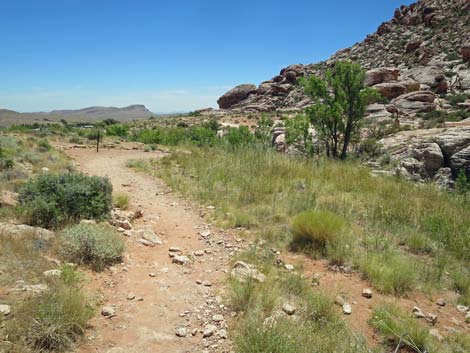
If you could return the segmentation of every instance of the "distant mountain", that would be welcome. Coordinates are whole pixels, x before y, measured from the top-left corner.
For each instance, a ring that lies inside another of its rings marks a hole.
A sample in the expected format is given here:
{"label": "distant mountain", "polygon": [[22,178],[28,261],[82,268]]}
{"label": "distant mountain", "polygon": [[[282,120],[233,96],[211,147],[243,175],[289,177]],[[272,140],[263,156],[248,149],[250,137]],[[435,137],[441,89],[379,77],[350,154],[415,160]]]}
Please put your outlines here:
{"label": "distant mountain", "polygon": [[123,108],[111,107],[103,107],[97,106],[74,110],[56,110],[49,112],[20,113],[15,111],[4,109],[0,109],[0,126],[8,126],[14,124],[28,124],[38,122],[57,122],[63,119],[69,122],[95,122],[107,119],[114,119],[123,122],[139,119],[145,119],[157,115],[150,111],[143,105],[131,105]]}

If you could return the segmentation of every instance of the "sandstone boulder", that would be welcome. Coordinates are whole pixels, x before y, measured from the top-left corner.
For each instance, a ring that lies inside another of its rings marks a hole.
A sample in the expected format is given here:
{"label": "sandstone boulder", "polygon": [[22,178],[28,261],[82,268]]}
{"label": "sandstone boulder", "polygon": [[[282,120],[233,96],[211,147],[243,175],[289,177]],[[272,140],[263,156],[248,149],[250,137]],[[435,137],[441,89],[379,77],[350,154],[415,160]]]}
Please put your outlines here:
{"label": "sandstone boulder", "polygon": [[443,133],[435,137],[434,140],[440,147],[444,155],[449,160],[451,156],[470,145],[470,127],[458,127],[449,129]]}
{"label": "sandstone boulder", "polygon": [[419,145],[414,149],[411,156],[422,163],[422,167],[423,169],[420,174],[430,177],[434,175],[444,164],[444,157],[440,148],[437,143],[431,142],[433,143],[423,143]]}
{"label": "sandstone boulder", "polygon": [[373,86],[373,88],[377,89],[381,95],[389,99],[392,99],[404,94],[407,92],[407,87],[398,82],[384,82]]}
{"label": "sandstone boulder", "polygon": [[223,96],[218,99],[217,103],[221,109],[227,109],[240,102],[247,98],[250,94],[256,92],[256,86],[251,84],[244,84],[237,86],[224,94]]}
{"label": "sandstone boulder", "polygon": [[396,81],[400,73],[400,69],[393,67],[383,67],[379,68],[372,69],[367,71],[364,84],[367,86],[372,86],[381,83],[389,81]]}
{"label": "sandstone boulder", "polygon": [[34,227],[27,225],[20,224],[20,225],[8,223],[0,223],[0,235],[5,236],[17,236],[26,234],[31,235],[44,240],[48,240],[52,239],[55,235],[55,233],[49,230],[38,227]]}
{"label": "sandstone boulder", "polygon": [[449,161],[450,165],[451,168],[454,173],[457,174],[462,170],[464,170],[467,174],[470,173],[470,145],[451,156]]}
{"label": "sandstone boulder", "polygon": [[448,85],[444,72],[443,68],[436,66],[420,66],[407,71],[403,75],[408,78],[416,81],[422,84],[435,90],[439,93],[443,93],[447,91]]}
{"label": "sandstone boulder", "polygon": [[413,92],[402,95],[394,99],[392,103],[400,113],[411,114],[422,112],[428,112],[436,110],[436,105],[434,101],[436,97],[434,93],[430,91],[416,91],[418,92]]}

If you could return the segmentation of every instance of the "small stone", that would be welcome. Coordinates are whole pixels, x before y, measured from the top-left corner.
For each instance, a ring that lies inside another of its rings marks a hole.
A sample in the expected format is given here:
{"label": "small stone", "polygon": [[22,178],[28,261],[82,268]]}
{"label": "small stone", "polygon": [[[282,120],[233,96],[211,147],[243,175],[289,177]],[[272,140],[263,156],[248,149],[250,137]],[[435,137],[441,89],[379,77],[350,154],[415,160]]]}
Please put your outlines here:
{"label": "small stone", "polygon": [[343,306],[345,304],[345,300],[342,295],[337,295],[335,298],[335,304],[340,305],[338,306]]}
{"label": "small stone", "polygon": [[181,337],[186,337],[187,333],[187,329],[184,327],[179,327],[177,328],[176,328],[175,332],[176,336]]}
{"label": "small stone", "polygon": [[284,266],[287,271],[292,272],[294,270],[294,266],[291,264],[285,264]]}
{"label": "small stone", "polygon": [[368,288],[366,288],[362,290],[362,296],[369,299],[372,298],[373,294],[372,290]]}
{"label": "small stone", "polygon": [[110,306],[107,306],[103,307],[101,312],[102,316],[107,317],[112,317],[116,315],[116,311],[114,307]]}
{"label": "small stone", "polygon": [[206,238],[210,236],[211,234],[212,233],[208,230],[206,230],[199,233],[203,238]]}
{"label": "small stone", "polygon": [[200,257],[204,255],[204,251],[200,250],[196,251],[195,250],[194,255]]}
{"label": "small stone", "polygon": [[413,314],[414,314],[416,318],[424,318],[425,316],[424,312],[418,307],[414,307],[413,310]]}
{"label": "small stone", "polygon": [[317,286],[320,284],[320,275],[318,273],[314,273],[312,277],[312,285]]}
{"label": "small stone", "polygon": [[156,273],[152,273],[154,272],[148,274],[150,275],[148,276],[152,277],[156,277]]}
{"label": "small stone", "polygon": [[0,316],[7,316],[11,314],[11,307],[9,305],[5,305],[4,304],[0,305]]}
{"label": "small stone", "polygon": [[129,293],[126,298],[128,299],[126,300],[130,300],[130,301],[135,299],[136,297],[134,293]]}
{"label": "small stone", "polygon": [[465,313],[469,311],[470,309],[468,306],[458,305],[457,306],[457,310],[460,312]]}
{"label": "small stone", "polygon": [[344,303],[342,307],[343,309],[343,313],[346,315],[350,315],[352,312],[352,308],[350,304],[348,303]]}
{"label": "small stone", "polygon": [[444,307],[446,304],[445,300],[442,298],[440,298],[436,300],[436,304],[439,306]]}
{"label": "small stone", "polygon": [[189,258],[185,256],[181,255],[175,255],[177,256],[173,257],[172,262],[176,264],[182,265],[186,265],[190,263],[191,262]]}
{"label": "small stone", "polygon": [[196,336],[198,331],[197,328],[195,328],[191,331],[191,335],[193,336]]}
{"label": "small stone", "polygon": [[139,239],[139,242],[144,245],[149,247],[153,247],[156,245],[152,242],[147,240],[142,238],[143,239]]}
{"label": "small stone", "polygon": [[212,285],[212,283],[208,281],[204,281],[203,280],[202,285],[206,287],[211,287]]}
{"label": "small stone", "polygon": [[223,339],[227,339],[228,338],[228,334],[226,330],[224,329],[220,330],[217,333],[218,336]]}
{"label": "small stone", "polygon": [[212,316],[212,320],[215,322],[220,322],[224,321],[224,319],[223,315],[217,314]]}
{"label": "small stone", "polygon": [[213,325],[207,325],[204,329],[203,334],[203,338],[207,338],[212,336],[217,331],[217,327]]}
{"label": "small stone", "polygon": [[425,319],[433,325],[435,325],[436,324],[438,320],[438,316],[434,314],[430,313],[425,316]]}
{"label": "small stone", "polygon": [[282,310],[288,315],[292,315],[295,314],[296,310],[296,307],[288,303],[286,303],[282,306]]}
{"label": "small stone", "polygon": [[172,253],[177,252],[181,252],[180,248],[176,247],[170,247],[169,250],[169,252],[174,252]]}

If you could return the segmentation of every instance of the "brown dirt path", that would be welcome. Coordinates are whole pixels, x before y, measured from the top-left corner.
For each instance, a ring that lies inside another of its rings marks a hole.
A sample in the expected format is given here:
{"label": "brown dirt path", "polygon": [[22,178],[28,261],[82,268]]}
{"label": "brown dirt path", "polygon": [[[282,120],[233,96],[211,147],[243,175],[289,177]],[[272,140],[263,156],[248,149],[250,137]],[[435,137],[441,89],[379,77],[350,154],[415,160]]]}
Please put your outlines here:
{"label": "brown dirt path", "polygon": [[[84,343],[77,349],[77,353],[146,353],[169,352],[173,353],[192,352],[228,352],[232,350],[230,340],[218,337],[226,327],[226,322],[214,322],[211,317],[215,314],[223,314],[226,320],[230,315],[221,302],[222,283],[230,257],[238,247],[228,234],[205,223],[198,209],[191,206],[172,193],[162,181],[147,175],[136,173],[126,167],[128,161],[134,159],[159,158],[163,153],[113,149],[96,152],[92,149],[70,149],[65,152],[78,163],[81,171],[91,175],[107,176],[113,184],[114,190],[128,193],[131,198],[131,210],[143,210],[144,216],[133,226],[150,225],[163,241],[162,245],[147,247],[139,243],[138,239],[126,238],[126,251],[123,263],[99,274],[91,274],[91,287],[101,292],[102,306],[112,305],[116,306],[116,316],[107,320],[98,313],[92,321],[92,327],[88,332]],[[173,264],[169,255],[169,247],[179,247],[185,256],[192,252],[205,250],[204,255],[194,256],[192,264],[185,266]],[[210,338],[203,338],[202,331],[207,324],[216,325],[218,329]],[[175,336],[176,327],[187,327],[187,336],[183,338]],[[212,234],[205,239],[198,233],[209,229]],[[136,298],[128,301],[128,293],[133,293]],[[198,284],[205,281],[211,283]]]}

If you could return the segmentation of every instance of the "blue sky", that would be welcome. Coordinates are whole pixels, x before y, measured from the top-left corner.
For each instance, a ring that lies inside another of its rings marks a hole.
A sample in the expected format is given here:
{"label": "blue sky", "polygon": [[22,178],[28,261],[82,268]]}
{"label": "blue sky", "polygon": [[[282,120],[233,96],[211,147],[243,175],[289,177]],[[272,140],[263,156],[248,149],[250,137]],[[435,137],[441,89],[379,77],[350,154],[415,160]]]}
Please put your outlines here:
{"label": "blue sky", "polygon": [[240,83],[259,83],[277,74],[282,67],[295,63],[310,63],[326,59],[336,51],[360,41],[369,33],[374,32],[380,23],[391,18],[396,7],[412,1],[400,0],[335,0],[323,1],[301,0],[85,0],[0,0],[0,45],[0,107],[20,111],[46,111],[54,109],[72,109],[95,105],[122,106],[133,104],[144,104],[154,112],[187,111],[216,105],[217,98],[227,90]]}

